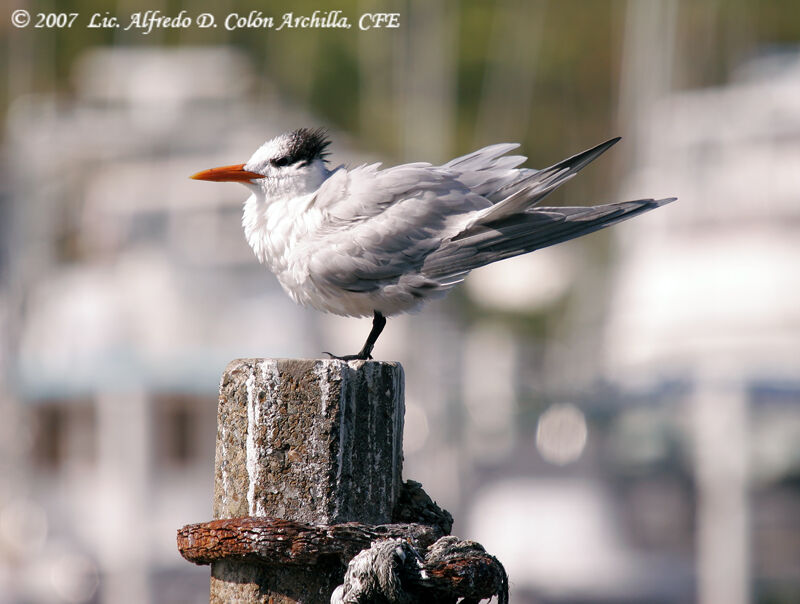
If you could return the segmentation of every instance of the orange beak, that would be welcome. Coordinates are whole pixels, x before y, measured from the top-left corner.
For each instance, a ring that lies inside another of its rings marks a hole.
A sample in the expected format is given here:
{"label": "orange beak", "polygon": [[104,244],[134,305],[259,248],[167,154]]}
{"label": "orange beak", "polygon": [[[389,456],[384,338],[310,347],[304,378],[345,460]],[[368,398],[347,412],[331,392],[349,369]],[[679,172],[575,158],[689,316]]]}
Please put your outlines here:
{"label": "orange beak", "polygon": [[247,182],[256,179],[264,178],[264,175],[244,170],[244,164],[238,164],[236,165],[224,166],[202,171],[191,176],[192,179],[220,182]]}

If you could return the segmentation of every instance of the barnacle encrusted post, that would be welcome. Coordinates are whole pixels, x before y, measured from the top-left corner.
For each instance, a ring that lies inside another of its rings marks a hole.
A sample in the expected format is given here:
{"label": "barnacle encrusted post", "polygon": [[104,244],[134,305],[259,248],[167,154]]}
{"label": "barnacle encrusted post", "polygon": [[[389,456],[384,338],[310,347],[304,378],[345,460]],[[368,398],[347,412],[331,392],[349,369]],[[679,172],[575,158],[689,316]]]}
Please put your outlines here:
{"label": "barnacle encrusted post", "polygon": [[[228,364],[220,385],[213,518],[268,517],[307,523],[331,525],[353,521],[372,524],[390,523],[401,485],[402,439],[404,409],[402,367],[397,363],[365,361],[268,359],[239,359]],[[211,602],[327,603],[343,572],[337,559],[321,559],[313,566],[294,565],[281,568],[242,561],[224,560],[212,563]]]}

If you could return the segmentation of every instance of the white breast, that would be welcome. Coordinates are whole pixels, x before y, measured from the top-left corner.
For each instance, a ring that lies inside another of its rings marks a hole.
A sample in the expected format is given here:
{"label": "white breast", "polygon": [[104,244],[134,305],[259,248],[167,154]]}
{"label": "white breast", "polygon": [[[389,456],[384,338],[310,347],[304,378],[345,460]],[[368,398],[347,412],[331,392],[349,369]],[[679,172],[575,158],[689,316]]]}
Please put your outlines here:
{"label": "white breast", "polygon": [[308,295],[313,285],[309,279],[308,262],[308,255],[304,245],[313,234],[321,220],[320,212],[309,207],[313,194],[309,194],[301,197],[273,200],[267,203],[257,195],[252,195],[245,204],[243,216],[243,226],[246,238],[259,261],[267,266],[276,276],[284,289],[296,303],[311,304]]}

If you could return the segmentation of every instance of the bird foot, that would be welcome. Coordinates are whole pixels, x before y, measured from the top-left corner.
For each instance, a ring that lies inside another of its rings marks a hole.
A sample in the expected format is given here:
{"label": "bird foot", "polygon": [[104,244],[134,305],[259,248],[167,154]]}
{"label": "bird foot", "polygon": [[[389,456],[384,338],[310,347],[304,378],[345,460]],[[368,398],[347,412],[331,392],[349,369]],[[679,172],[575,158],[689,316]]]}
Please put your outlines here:
{"label": "bird foot", "polygon": [[326,351],[322,353],[327,355],[332,359],[348,361],[355,360],[372,360],[372,356],[368,354],[361,352],[357,354],[350,355],[338,356]]}

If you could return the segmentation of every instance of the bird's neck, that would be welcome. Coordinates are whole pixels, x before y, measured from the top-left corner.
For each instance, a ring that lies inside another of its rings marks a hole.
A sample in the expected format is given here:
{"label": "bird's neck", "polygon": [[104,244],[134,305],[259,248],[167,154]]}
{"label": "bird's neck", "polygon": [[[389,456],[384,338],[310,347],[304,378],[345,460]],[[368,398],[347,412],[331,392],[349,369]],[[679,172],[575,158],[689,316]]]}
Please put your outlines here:
{"label": "bird's neck", "polygon": [[283,268],[280,261],[286,256],[282,252],[287,245],[292,246],[308,227],[305,216],[308,205],[314,194],[331,173],[320,160],[306,167],[301,175],[296,175],[283,178],[268,178],[260,182],[258,187],[245,203],[242,222],[247,240],[259,260],[278,274]]}

